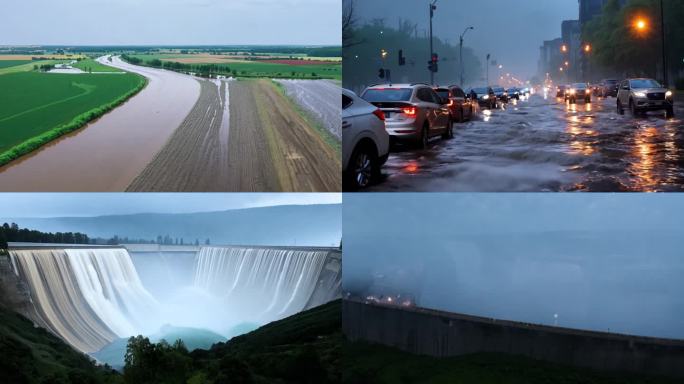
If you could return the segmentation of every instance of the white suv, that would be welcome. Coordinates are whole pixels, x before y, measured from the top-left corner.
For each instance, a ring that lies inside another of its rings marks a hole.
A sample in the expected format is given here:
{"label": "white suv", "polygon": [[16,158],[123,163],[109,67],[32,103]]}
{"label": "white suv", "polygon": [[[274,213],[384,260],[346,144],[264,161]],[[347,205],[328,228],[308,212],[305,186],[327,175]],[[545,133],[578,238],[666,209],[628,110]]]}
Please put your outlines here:
{"label": "white suv", "polygon": [[438,136],[448,139],[453,137],[453,126],[448,106],[449,100],[443,99],[429,86],[425,84],[387,84],[372,86],[366,89],[361,96],[365,100],[378,107],[385,113],[386,121],[386,127],[393,140],[411,140],[420,148],[426,148],[431,137]]}
{"label": "white suv", "polygon": [[382,165],[387,161],[389,154],[389,136],[385,128],[385,117],[383,112],[378,108],[358,97],[354,92],[343,88],[342,101],[343,155],[343,190],[354,190],[367,187],[379,175]]}
{"label": "white suv", "polygon": [[629,108],[633,116],[635,116],[647,111],[660,110],[665,110],[668,118],[674,117],[674,97],[673,92],[665,88],[655,80],[646,78],[636,78],[634,79],[628,79],[621,82],[618,89],[617,100],[617,110],[619,114],[624,114],[625,108]]}

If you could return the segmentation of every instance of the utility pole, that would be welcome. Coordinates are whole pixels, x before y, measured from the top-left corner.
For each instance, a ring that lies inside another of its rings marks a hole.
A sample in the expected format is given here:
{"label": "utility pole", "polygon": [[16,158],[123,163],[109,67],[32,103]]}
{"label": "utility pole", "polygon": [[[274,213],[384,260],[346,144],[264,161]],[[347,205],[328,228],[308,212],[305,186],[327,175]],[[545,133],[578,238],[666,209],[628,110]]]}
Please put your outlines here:
{"label": "utility pole", "polygon": [[665,88],[669,87],[669,78],[667,58],[666,49],[666,36],[665,32],[664,9],[664,4],[663,0],[660,0],[661,26],[661,34],[662,50],[663,72],[664,76],[663,78]]}
{"label": "utility pole", "polygon": [[488,88],[489,84],[489,66],[490,54],[487,54],[486,59],[486,85]]}
{"label": "utility pole", "polygon": [[467,28],[466,28],[462,34],[460,36],[460,51],[459,55],[460,61],[460,86],[463,87],[464,85],[464,72],[462,52],[463,52],[463,43],[464,37],[468,30],[474,29],[475,28],[471,26]]}
{"label": "utility pole", "polygon": [[[429,11],[430,19],[429,32],[430,54],[430,60],[432,61],[434,56],[433,43],[433,27],[432,22],[434,14],[434,10],[436,10],[436,5],[437,0],[433,0],[433,2],[429,4]],[[434,71],[430,69],[430,85],[434,85]]]}

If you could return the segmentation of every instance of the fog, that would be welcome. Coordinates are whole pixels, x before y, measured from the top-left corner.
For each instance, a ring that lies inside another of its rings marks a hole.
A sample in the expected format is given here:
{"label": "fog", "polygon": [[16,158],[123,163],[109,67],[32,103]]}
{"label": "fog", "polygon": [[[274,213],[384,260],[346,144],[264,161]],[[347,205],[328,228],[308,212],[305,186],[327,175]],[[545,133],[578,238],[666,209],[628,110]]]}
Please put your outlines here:
{"label": "fog", "polygon": [[[476,28],[465,36],[465,45],[473,48],[484,63],[487,52],[500,64],[504,65],[504,71],[522,79],[527,79],[536,73],[539,48],[543,41],[561,37],[561,21],[571,19],[578,19],[578,0],[521,0],[455,1],[443,0],[438,2],[433,21],[433,35],[443,39],[454,45],[458,44],[460,35],[467,26]],[[384,19],[386,26],[396,28],[400,20],[408,20],[417,24],[420,37],[427,33],[429,26],[428,0],[385,0],[363,1],[355,0],[356,17],[360,24],[376,19]]]}
{"label": "fog", "polygon": [[681,251],[683,199],[672,195],[627,195],[457,194],[376,194],[346,196],[343,215],[345,258],[343,276],[344,291],[362,298],[372,296],[380,300],[399,295],[412,300],[419,306],[467,314],[575,328],[672,338],[684,338],[684,280],[684,259]]}

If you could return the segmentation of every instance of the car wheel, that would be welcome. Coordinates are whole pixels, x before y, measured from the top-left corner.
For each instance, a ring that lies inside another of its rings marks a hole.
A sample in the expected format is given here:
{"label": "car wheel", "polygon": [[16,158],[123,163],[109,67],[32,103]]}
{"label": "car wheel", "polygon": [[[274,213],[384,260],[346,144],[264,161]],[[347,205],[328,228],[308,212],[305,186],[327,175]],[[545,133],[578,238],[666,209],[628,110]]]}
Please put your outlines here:
{"label": "car wheel", "polygon": [[350,189],[355,190],[365,188],[371,184],[375,176],[379,174],[378,158],[375,150],[374,150],[368,145],[363,145],[356,148],[351,156],[346,179],[346,189]]}
{"label": "car wheel", "polygon": [[618,98],[616,105],[617,103],[617,113],[621,115],[624,115],[624,110],[621,104],[619,99]]}
{"label": "car wheel", "polygon": [[592,98],[589,97],[585,98],[585,103],[591,103],[591,99]]}
{"label": "car wheel", "polygon": [[674,116],[674,110],[673,106],[668,106],[666,110],[666,118],[673,118]]}
{"label": "car wheel", "polygon": [[442,136],[442,139],[447,140],[453,138],[453,122],[450,118],[449,120],[445,132]]}
{"label": "car wheel", "polygon": [[423,149],[427,148],[429,141],[429,125],[426,123],[423,127],[420,134],[419,138],[417,140],[417,148],[422,149]]}
{"label": "car wheel", "polygon": [[630,100],[629,105],[632,116],[638,116],[639,112],[634,103],[632,100]]}

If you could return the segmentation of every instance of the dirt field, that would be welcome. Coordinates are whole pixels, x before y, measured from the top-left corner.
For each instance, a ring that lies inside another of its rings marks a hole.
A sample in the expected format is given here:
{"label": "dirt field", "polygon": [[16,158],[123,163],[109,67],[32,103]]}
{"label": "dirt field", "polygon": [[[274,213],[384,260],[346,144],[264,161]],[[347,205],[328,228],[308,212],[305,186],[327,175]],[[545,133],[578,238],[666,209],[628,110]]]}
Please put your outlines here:
{"label": "dirt field", "polygon": [[[266,79],[257,81],[240,81],[231,83],[231,128],[229,144],[229,152],[233,157],[230,177],[237,190],[254,191],[253,174],[258,170],[276,176],[275,180],[263,179],[262,183],[268,181],[266,191],[341,191],[340,177],[341,167],[339,156],[299,114],[288,105],[288,101],[274,89],[275,85]],[[250,158],[250,163],[240,167],[235,167],[239,160]],[[273,189],[276,179],[278,188]],[[251,142],[253,148],[247,149]],[[260,157],[253,157],[256,153]]]}
{"label": "dirt field", "polygon": [[225,191],[227,187],[227,127],[221,132],[225,100],[226,83],[201,80],[201,92],[198,101],[180,126],[169,139],[161,150],[126,190],[130,191]]}
{"label": "dirt field", "polygon": [[[129,191],[306,191],[341,191],[340,176],[341,169],[339,157],[285,100],[268,80],[222,82],[219,88],[215,82],[203,81],[200,99],[186,119],[154,159],[129,187]],[[230,97],[226,101],[226,87],[228,83]],[[224,108],[228,100],[229,106]]]}

